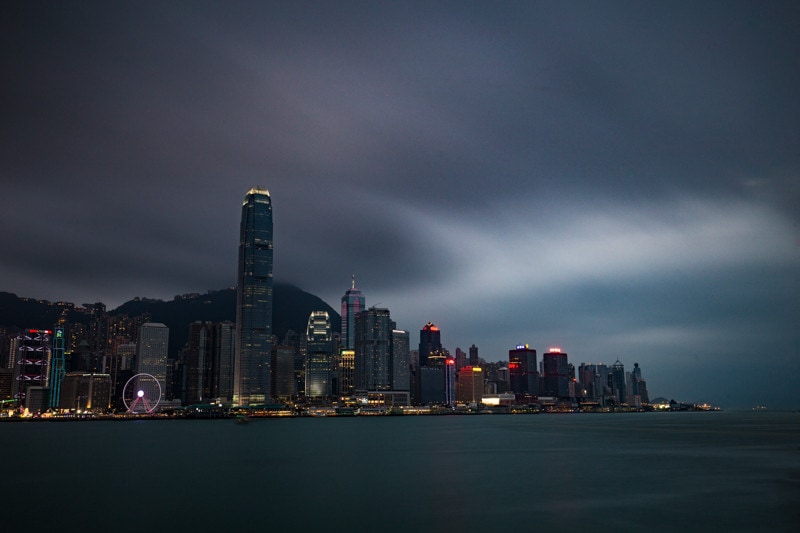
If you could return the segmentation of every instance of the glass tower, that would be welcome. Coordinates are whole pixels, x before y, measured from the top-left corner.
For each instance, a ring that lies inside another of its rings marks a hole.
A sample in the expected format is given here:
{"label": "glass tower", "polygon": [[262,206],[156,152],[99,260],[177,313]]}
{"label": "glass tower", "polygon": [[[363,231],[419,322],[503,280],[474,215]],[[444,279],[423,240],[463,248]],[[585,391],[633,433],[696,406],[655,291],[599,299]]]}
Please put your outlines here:
{"label": "glass tower", "polygon": [[341,298],[341,348],[347,350],[355,350],[355,318],[357,314],[365,309],[365,298],[359,289],[355,288],[355,275],[353,275],[350,289],[346,291],[345,295]]}
{"label": "glass tower", "polygon": [[306,336],[307,344],[305,393],[307,397],[324,397],[332,395],[332,340],[330,319],[327,311],[313,311],[309,317]]}
{"label": "glass tower", "polygon": [[390,390],[392,386],[392,363],[391,359],[392,341],[392,333],[396,325],[391,319],[389,309],[372,307],[356,315],[355,332],[355,366],[354,373],[355,389],[369,391],[382,390]]}
{"label": "glass tower", "polygon": [[234,367],[234,404],[243,406],[267,403],[271,395],[270,385],[271,377],[270,373],[273,295],[273,225],[271,199],[268,190],[260,188],[249,189],[243,203],[240,230],[237,294],[237,313],[236,318],[237,330]]}

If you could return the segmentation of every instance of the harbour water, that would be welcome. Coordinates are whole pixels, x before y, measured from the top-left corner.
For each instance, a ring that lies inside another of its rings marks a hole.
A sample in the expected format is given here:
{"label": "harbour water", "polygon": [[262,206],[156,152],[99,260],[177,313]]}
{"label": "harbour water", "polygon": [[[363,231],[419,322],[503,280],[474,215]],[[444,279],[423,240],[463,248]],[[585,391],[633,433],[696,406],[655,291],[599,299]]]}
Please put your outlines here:
{"label": "harbour water", "polygon": [[0,447],[4,496],[0,501],[3,531],[8,531],[353,531],[800,531],[800,414],[791,412],[722,412],[534,415],[515,415],[258,419],[242,425],[230,420],[43,422],[0,423]]}

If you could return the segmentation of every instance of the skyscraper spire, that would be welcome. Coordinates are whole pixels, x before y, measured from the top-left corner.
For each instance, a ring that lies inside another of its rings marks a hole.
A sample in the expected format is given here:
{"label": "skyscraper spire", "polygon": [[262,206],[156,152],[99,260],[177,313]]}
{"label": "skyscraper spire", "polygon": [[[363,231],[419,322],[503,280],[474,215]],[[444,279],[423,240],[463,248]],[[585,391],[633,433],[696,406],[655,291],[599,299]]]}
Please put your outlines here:
{"label": "skyscraper spire", "polygon": [[353,274],[351,280],[351,288],[347,290],[341,301],[341,344],[342,348],[350,350],[355,349],[355,318],[357,314],[365,309],[365,300],[364,296],[355,286],[355,275]]}

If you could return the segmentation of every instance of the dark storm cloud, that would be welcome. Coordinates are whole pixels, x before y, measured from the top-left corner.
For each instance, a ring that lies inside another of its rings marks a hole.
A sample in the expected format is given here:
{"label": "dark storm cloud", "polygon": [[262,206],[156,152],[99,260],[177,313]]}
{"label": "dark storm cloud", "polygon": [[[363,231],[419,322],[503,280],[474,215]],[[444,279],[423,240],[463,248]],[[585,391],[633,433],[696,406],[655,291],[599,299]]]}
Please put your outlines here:
{"label": "dark storm cloud", "polygon": [[117,304],[136,295],[158,297],[230,286],[234,282],[240,199],[251,186],[267,186],[273,197],[275,221],[275,275],[324,297],[334,308],[354,272],[369,304],[389,306],[400,326],[415,331],[430,319],[442,327],[448,347],[478,345],[489,359],[501,358],[515,342],[560,343],[578,361],[621,354],[659,371],[665,388],[681,380],[665,360],[692,345],[716,357],[707,363],[699,355],[693,372],[708,372],[727,355],[746,373],[747,351],[766,341],[773,360],[797,372],[797,281],[791,274],[800,266],[798,126],[800,122],[800,9],[792,2],[557,3],[553,2],[239,2],[104,3],[13,2],[3,7],[0,55],[6,82],[0,85],[0,182],[3,186],[1,288],[27,296]]}

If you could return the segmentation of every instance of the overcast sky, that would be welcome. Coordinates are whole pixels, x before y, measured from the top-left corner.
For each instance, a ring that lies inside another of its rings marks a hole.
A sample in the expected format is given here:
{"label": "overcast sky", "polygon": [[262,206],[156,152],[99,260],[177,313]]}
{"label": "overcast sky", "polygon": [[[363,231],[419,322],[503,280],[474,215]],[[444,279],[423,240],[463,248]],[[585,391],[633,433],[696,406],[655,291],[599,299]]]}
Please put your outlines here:
{"label": "overcast sky", "polygon": [[533,2],[371,2],[31,2],[3,2],[0,20],[0,67],[1,289],[29,297],[118,305],[135,296],[170,299],[177,294],[234,286],[241,200],[252,185],[269,188],[274,205],[275,277],[320,296],[336,309],[353,273],[368,305],[386,306],[416,346],[420,328],[429,320],[441,327],[443,344],[452,352],[476,344],[485,360],[501,360],[519,342],[542,351],[560,345],[572,362],[639,363],[652,396],[718,403],[724,407],[799,406],[800,339],[800,6],[795,2]]}

